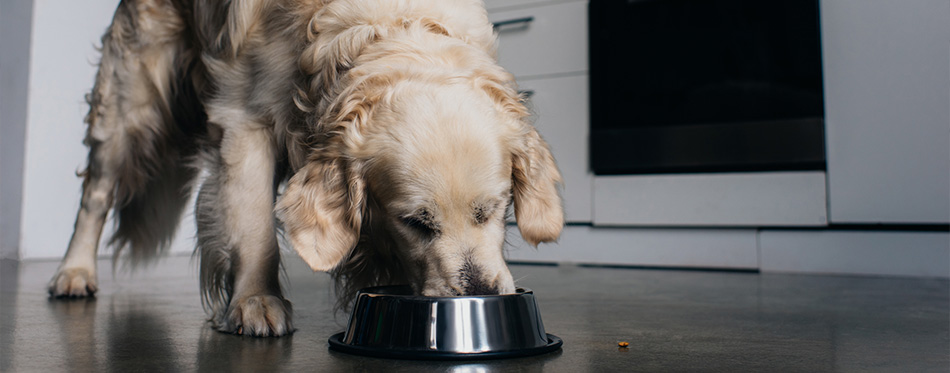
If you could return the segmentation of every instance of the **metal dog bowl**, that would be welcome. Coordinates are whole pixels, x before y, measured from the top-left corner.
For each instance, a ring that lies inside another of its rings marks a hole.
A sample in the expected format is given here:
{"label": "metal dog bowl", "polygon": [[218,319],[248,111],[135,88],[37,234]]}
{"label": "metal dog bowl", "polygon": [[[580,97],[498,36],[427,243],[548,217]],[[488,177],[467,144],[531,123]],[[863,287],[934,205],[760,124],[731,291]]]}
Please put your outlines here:
{"label": "metal dog bowl", "polygon": [[409,286],[384,286],[363,289],[358,293],[347,330],[329,337],[330,349],[344,352],[377,357],[415,359],[439,359],[443,360],[503,358],[535,355],[558,350],[562,344],[561,339],[545,332],[533,291],[519,288],[515,294],[478,296],[430,297],[413,295]]}

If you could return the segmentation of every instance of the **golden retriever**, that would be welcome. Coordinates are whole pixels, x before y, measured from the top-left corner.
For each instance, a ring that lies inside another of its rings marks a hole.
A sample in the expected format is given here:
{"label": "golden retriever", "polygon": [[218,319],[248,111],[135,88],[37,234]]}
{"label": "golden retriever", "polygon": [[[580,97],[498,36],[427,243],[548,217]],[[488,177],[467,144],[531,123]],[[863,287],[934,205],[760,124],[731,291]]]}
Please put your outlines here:
{"label": "golden retriever", "polygon": [[90,149],[75,230],[61,265],[48,287],[52,296],[92,296],[96,290],[96,251],[107,212],[114,207],[117,229],[111,241],[117,253],[125,247],[132,264],[151,259],[169,243],[193,185],[200,185],[195,209],[202,298],[215,330],[258,336],[278,336],[293,332],[291,304],[283,297],[279,277],[278,232],[282,232],[301,258],[315,270],[331,271],[338,286],[338,296],[344,306],[359,287],[408,282],[419,295],[442,296],[509,293],[516,289],[503,255],[507,208],[512,204],[521,235],[531,245],[557,240],[564,222],[559,190],[561,178],[547,145],[530,124],[513,78],[495,63],[496,39],[480,0],[123,0],[102,40],[102,58],[90,101],[86,142]]}

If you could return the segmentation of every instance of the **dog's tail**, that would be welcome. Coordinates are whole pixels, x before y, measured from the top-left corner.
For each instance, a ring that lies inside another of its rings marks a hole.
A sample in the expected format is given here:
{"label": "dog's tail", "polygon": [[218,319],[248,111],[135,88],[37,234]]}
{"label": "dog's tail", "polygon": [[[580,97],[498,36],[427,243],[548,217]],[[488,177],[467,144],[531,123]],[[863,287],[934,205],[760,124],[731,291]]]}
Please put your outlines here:
{"label": "dog's tail", "polygon": [[[192,32],[184,18],[168,5],[161,9],[164,23],[141,23],[137,13],[142,10],[124,1],[117,10],[113,24],[103,38],[102,58],[95,88],[87,98],[90,104],[90,140],[96,131],[110,134],[103,140],[113,151],[96,153],[90,152],[90,167],[107,155],[116,179],[113,217],[116,227],[109,243],[114,249],[113,267],[123,252],[132,266],[143,264],[156,257],[170,245],[185,206],[190,198],[192,182],[198,172],[189,164],[196,155],[199,142],[207,132],[207,116],[198,97],[205,70],[188,35]],[[125,57],[136,53],[149,55],[148,63]]]}
{"label": "dog's tail", "polygon": [[120,176],[117,190],[114,214],[116,229],[109,242],[115,249],[113,263],[118,263],[119,254],[128,249],[127,260],[132,266],[147,263],[167,249],[175,235],[184,209],[190,198],[197,171],[192,164],[197,152],[199,139],[203,138],[207,117],[198,99],[193,84],[185,79],[189,73],[186,69],[178,74],[171,97],[169,108],[162,119],[162,124],[165,128],[164,136],[155,139],[154,152],[140,152],[134,162],[139,169],[131,172],[145,172],[144,182],[124,185]]}

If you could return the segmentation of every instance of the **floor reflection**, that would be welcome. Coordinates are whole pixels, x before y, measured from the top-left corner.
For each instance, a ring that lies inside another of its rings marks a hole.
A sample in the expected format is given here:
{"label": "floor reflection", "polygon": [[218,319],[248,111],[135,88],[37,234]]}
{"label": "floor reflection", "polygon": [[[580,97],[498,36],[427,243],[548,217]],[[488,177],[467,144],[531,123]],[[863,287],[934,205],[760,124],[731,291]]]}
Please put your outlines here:
{"label": "floor reflection", "polygon": [[210,323],[206,323],[201,331],[197,351],[197,367],[199,371],[219,371],[223,372],[244,371],[274,371],[282,367],[292,354],[293,335],[276,338],[260,338],[227,334],[216,331],[211,328]]}
{"label": "floor reflection", "polygon": [[563,353],[562,348],[550,353],[529,357],[489,360],[460,361],[412,360],[384,359],[353,355],[329,349],[330,361],[330,366],[339,367],[348,367],[348,370],[364,370],[369,367],[383,367],[387,366],[398,371],[432,371],[458,373],[479,373],[515,371],[520,372],[541,372],[553,370],[557,371],[557,361]]}
{"label": "floor reflection", "polygon": [[62,352],[64,353],[63,360],[67,365],[88,367],[90,371],[101,371],[101,367],[97,358],[99,356],[98,345],[96,341],[96,314],[98,302],[96,298],[48,298],[48,309],[58,328]]}
{"label": "floor reflection", "polygon": [[165,318],[152,310],[154,307],[148,303],[139,301],[128,304],[123,301],[117,301],[110,305],[110,311],[107,318],[106,341],[108,348],[105,361],[109,366],[111,371],[131,371],[142,370],[166,372],[181,372],[187,367],[182,364],[180,354],[176,347],[176,340],[172,334],[177,331]]}
{"label": "floor reflection", "polygon": [[0,303],[2,303],[2,307],[0,307],[0,357],[0,372],[10,372],[13,365],[13,356],[12,352],[14,339],[14,335],[13,331],[16,326],[16,316],[19,279],[19,261],[0,259]]}

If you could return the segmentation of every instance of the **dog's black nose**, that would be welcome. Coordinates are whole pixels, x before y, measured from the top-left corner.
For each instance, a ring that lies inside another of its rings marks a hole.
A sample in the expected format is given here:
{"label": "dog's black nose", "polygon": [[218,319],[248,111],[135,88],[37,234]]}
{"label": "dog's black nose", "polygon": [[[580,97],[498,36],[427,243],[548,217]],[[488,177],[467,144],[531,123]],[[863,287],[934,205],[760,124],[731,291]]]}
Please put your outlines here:
{"label": "dog's black nose", "polygon": [[470,260],[466,260],[461,269],[459,275],[460,284],[464,293],[463,295],[497,295],[499,292],[497,287],[493,281],[486,281],[483,275],[483,272],[480,267],[476,265]]}
{"label": "dog's black nose", "polygon": [[476,280],[470,282],[464,287],[466,295],[497,295],[498,291],[497,287],[482,280]]}

